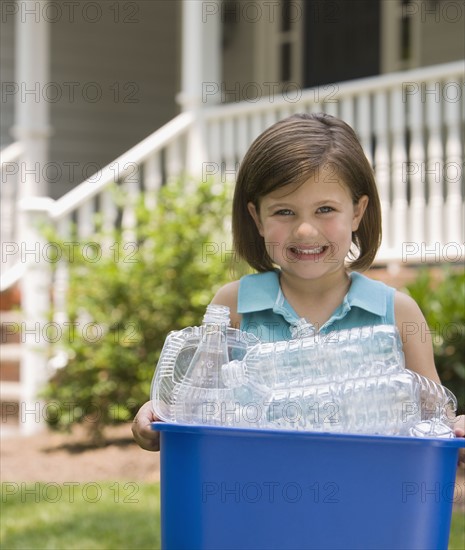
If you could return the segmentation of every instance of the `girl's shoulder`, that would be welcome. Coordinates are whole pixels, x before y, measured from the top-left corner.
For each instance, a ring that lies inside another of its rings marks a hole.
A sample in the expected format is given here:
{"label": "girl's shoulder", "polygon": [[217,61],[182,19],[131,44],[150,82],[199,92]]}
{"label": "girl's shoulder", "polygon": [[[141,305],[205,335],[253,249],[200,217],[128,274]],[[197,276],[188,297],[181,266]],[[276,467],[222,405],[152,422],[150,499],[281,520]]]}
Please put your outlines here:
{"label": "girl's shoulder", "polygon": [[[263,296],[268,297],[270,294],[275,296],[279,289],[279,277],[277,271],[273,270],[264,272],[254,273],[242,276],[241,279],[226,284],[219,289],[213,299],[211,303],[228,306],[230,310],[231,322],[232,326],[239,328],[243,316],[238,312],[238,304],[248,304],[252,303],[256,305],[259,296]],[[241,311],[245,310],[241,307]]]}
{"label": "girl's shoulder", "polygon": [[409,295],[399,290],[395,290],[394,297],[395,318],[398,326],[401,333],[407,331],[415,332],[426,331],[426,322],[422,312],[416,301]]}

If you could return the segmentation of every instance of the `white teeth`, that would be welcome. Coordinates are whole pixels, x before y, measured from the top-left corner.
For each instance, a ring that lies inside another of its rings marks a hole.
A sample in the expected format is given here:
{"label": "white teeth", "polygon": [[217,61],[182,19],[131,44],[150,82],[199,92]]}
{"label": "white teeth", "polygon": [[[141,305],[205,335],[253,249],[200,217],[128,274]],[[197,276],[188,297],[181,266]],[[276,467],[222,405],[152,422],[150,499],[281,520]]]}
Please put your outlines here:
{"label": "white teeth", "polygon": [[325,247],[320,247],[316,248],[310,249],[305,249],[295,248],[294,250],[299,254],[311,255],[312,254],[318,254],[322,252],[324,248]]}

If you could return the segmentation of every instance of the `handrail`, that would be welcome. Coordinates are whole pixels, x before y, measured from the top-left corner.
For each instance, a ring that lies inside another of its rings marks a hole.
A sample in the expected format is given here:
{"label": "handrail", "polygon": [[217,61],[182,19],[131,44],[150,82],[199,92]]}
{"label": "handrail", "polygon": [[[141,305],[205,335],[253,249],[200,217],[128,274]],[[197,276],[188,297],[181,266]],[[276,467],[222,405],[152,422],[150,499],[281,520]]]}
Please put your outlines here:
{"label": "handrail", "polygon": [[[255,101],[244,101],[233,103],[213,105],[205,108],[203,112],[206,120],[218,118],[222,119],[241,114],[253,113],[257,115],[257,111],[269,110],[271,102],[274,109],[279,109],[293,104],[310,102],[315,98],[315,94],[332,86],[337,86],[337,95],[341,96],[363,93],[371,93],[376,91],[394,87],[409,82],[420,82],[447,77],[452,74],[463,75],[465,71],[463,60],[449,63],[410,70],[368,77],[351,81],[328,83],[324,85],[311,88],[302,89],[298,101],[290,102],[288,98],[272,96],[262,97]],[[407,75],[409,80],[406,80]]]}
{"label": "handrail", "polygon": [[120,168],[118,176],[123,177],[135,163],[141,163],[154,153],[174,140],[194,122],[194,115],[189,111],[178,115],[172,120],[103,168],[98,182],[92,176],[74,188],[62,197],[56,200],[51,212],[52,219],[59,220],[78,208],[91,198],[97,195],[108,185],[115,181],[115,171],[112,167],[116,164]]}

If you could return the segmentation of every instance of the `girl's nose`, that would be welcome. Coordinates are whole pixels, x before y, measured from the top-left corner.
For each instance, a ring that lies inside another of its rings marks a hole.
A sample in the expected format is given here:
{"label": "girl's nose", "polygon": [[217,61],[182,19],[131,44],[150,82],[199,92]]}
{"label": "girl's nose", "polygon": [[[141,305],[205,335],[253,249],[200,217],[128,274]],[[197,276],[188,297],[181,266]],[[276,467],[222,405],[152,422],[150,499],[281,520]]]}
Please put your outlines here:
{"label": "girl's nose", "polygon": [[295,233],[296,237],[300,239],[308,237],[313,237],[318,234],[316,227],[309,221],[301,221],[297,226],[295,230]]}

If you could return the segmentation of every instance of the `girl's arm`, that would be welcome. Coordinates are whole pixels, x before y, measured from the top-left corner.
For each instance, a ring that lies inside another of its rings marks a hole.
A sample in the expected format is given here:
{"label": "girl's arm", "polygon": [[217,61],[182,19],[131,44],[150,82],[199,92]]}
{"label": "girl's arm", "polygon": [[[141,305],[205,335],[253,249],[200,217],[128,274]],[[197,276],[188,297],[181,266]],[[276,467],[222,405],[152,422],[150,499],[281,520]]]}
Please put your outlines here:
{"label": "girl's arm", "polygon": [[[396,323],[402,339],[406,367],[436,382],[441,383],[435,366],[431,333],[424,317],[417,303],[409,296],[400,292],[396,292],[394,304]],[[454,422],[455,426],[454,430],[456,437],[465,437],[465,415],[457,416]],[[462,448],[459,456],[459,462],[465,463],[465,450]]]}
{"label": "girl's arm", "polygon": [[406,367],[436,382],[441,383],[435,366],[431,333],[424,317],[417,303],[409,296],[400,292],[396,292],[394,302],[395,316],[397,327],[401,336],[405,358]]}

